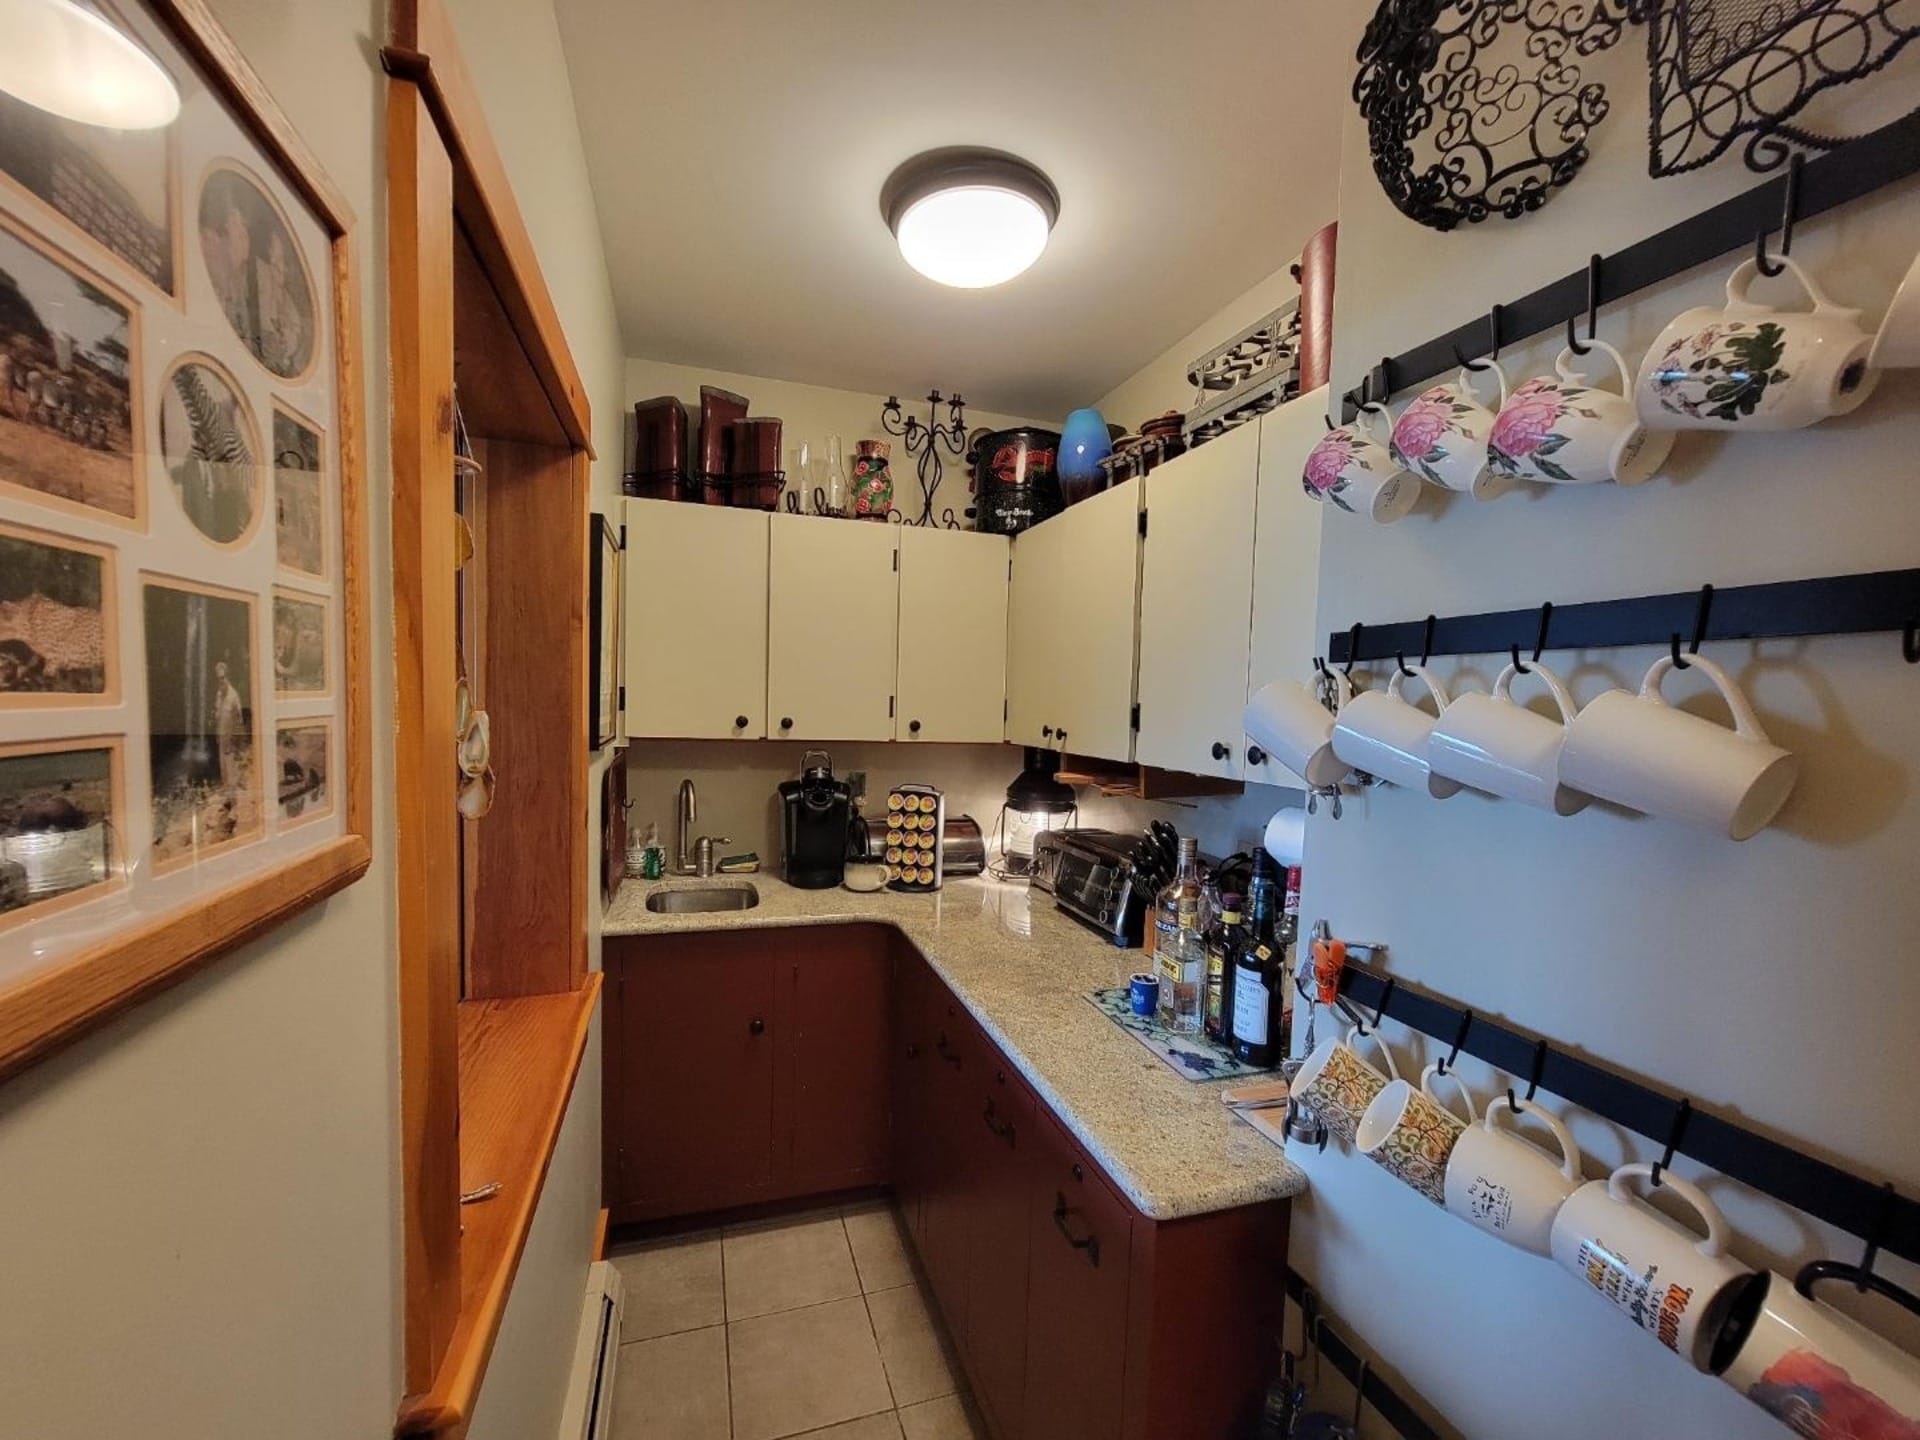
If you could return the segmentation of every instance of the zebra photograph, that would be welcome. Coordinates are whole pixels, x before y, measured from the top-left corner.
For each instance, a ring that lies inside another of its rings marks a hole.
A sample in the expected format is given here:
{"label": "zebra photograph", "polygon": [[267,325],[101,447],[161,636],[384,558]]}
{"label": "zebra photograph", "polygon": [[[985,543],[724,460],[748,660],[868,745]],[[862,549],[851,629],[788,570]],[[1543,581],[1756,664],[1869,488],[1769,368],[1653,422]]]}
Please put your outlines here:
{"label": "zebra photograph", "polygon": [[97,511],[131,522],[141,518],[141,501],[133,443],[135,405],[132,376],[138,348],[137,311],[101,279],[5,223],[0,223],[0,485],[18,487],[35,499]]}
{"label": "zebra photograph", "polygon": [[160,425],[161,450],[174,495],[192,524],[208,539],[223,546],[238,543],[251,532],[261,512],[261,473],[256,461],[259,450],[252,416],[233,376],[208,355],[194,354],[176,360],[161,386]]}

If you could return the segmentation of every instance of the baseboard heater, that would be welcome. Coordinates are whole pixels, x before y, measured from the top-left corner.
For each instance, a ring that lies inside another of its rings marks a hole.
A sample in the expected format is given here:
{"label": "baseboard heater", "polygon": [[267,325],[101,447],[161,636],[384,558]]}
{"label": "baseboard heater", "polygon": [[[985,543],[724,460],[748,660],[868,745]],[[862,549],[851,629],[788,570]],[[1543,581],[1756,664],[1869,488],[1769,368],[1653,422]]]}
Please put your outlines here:
{"label": "baseboard heater", "polygon": [[612,1440],[614,1384],[625,1294],[620,1273],[612,1264],[602,1261],[590,1265],[585,1299],[558,1440]]}

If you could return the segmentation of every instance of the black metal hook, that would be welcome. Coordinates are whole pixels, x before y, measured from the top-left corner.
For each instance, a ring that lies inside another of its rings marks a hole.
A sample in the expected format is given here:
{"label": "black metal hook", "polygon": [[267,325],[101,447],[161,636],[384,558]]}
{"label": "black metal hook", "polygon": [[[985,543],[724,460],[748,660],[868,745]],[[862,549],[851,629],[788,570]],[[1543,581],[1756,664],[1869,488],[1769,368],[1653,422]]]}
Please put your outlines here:
{"label": "black metal hook", "polygon": [[1397,652],[1396,657],[1398,672],[1403,677],[1413,677],[1415,672],[1405,663],[1404,652]]}
{"label": "black metal hook", "polygon": [[1868,1236],[1855,1280],[1856,1289],[1864,1293],[1873,1274],[1875,1262],[1891,1218],[1895,1196],[1895,1188],[1892,1182],[1886,1182],[1883,1186],[1880,1203],[1873,1226]]}
{"label": "black metal hook", "polygon": [[1431,613],[1426,617],[1423,635],[1421,662],[1421,666],[1425,667],[1429,662],[1431,657],[1434,634],[1437,621],[1435,614]]}
{"label": "black metal hook", "polygon": [[1544,1038],[1537,1041],[1529,1085],[1525,1097],[1528,1102],[1533,1101],[1538,1090],[1549,1049],[1548,1043]]}
{"label": "black metal hook", "polygon": [[1875,1273],[1875,1264],[1898,1198],[1892,1181],[1882,1186],[1880,1202],[1860,1260],[1857,1264],[1829,1259],[1817,1260],[1803,1267],[1794,1280],[1795,1288],[1801,1295],[1810,1299],[1813,1284],[1824,1279],[1847,1279],[1861,1294],[1871,1290],[1894,1300],[1913,1313],[1920,1314],[1920,1298]]}
{"label": "black metal hook", "polygon": [[1591,352],[1597,328],[1598,299],[1602,256],[1596,252],[1590,256],[1587,272],[1587,300],[1586,323],[1588,343],[1581,343],[1577,338],[1575,326],[1576,317],[1569,315],[1566,325],[1566,346],[1575,356],[1583,356]]}
{"label": "black metal hook", "polygon": [[[1713,585],[1703,585],[1698,598],[1695,619],[1688,654],[1697,654],[1705,634],[1710,613],[1713,595]],[[1674,667],[1682,670],[1690,668],[1690,662],[1680,654],[1680,634],[1676,631],[1671,638],[1671,654]]]}
{"label": "black metal hook", "polygon": [[1463,354],[1457,343],[1452,347],[1455,358],[1462,367],[1475,368],[1485,368],[1497,361],[1501,347],[1502,321],[1505,305],[1497,303],[1490,308],[1488,320],[1491,348],[1485,356],[1470,358]]}
{"label": "black metal hook", "polygon": [[1369,1032],[1378,1031],[1389,1006],[1397,983],[1397,977],[1390,976],[1385,979],[1380,1000],[1376,1008],[1372,1022],[1368,1028]]}
{"label": "black metal hook", "polygon": [[1362,622],[1355,622],[1351,628],[1349,638],[1349,657],[1344,667],[1344,674],[1350,680],[1358,655],[1363,627]]}
{"label": "black metal hook", "polygon": [[1474,1012],[1467,1008],[1463,1013],[1455,1034],[1449,1053],[1436,1066],[1437,1072],[1442,1075],[1450,1074],[1474,1019]]}
{"label": "black metal hook", "polygon": [[1920,622],[1911,622],[1904,628],[1902,639],[1902,655],[1908,664],[1920,664]]}
{"label": "black metal hook", "polygon": [[1683,1097],[1677,1104],[1667,1137],[1662,1157],[1651,1169],[1650,1180],[1653,1187],[1657,1188],[1662,1184],[1663,1172],[1670,1167],[1692,1113],[1691,1100]]}
{"label": "black metal hook", "polygon": [[1519,646],[1517,642],[1510,647],[1513,668],[1520,674],[1531,674],[1531,663],[1537,663],[1545,647],[1553,608],[1553,602],[1542,602],[1535,642],[1529,663],[1522,663],[1519,654]]}
{"label": "black metal hook", "polygon": [[[1805,153],[1797,152],[1790,157],[1784,182],[1779,254],[1784,256],[1790,253],[1799,202],[1799,193]],[[1771,277],[1781,274],[1786,267],[1769,259],[1766,247],[1768,231],[1762,230],[1756,237],[1754,258],[1756,267],[1761,274]]]}

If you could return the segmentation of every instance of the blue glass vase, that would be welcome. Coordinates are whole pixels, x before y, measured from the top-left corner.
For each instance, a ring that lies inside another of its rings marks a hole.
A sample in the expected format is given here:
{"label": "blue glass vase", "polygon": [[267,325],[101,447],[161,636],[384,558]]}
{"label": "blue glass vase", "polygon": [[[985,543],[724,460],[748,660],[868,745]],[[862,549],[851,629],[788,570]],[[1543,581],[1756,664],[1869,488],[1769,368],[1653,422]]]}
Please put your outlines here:
{"label": "blue glass vase", "polygon": [[1067,504],[1071,504],[1099,491],[1105,478],[1099,463],[1111,454],[1112,446],[1106,423],[1098,410],[1089,407],[1075,410],[1068,418],[1063,428],[1057,468]]}

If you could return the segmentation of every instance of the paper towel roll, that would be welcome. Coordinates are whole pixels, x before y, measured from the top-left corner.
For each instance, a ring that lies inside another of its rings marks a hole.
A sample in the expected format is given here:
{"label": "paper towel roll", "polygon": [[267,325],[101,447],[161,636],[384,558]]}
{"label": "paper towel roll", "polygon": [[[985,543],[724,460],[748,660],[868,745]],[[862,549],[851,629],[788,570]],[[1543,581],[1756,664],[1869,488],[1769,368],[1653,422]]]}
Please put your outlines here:
{"label": "paper towel roll", "polygon": [[1288,807],[1277,811],[1268,822],[1264,835],[1264,847],[1274,860],[1282,866],[1299,866],[1303,864],[1305,829],[1305,810],[1297,807]]}

